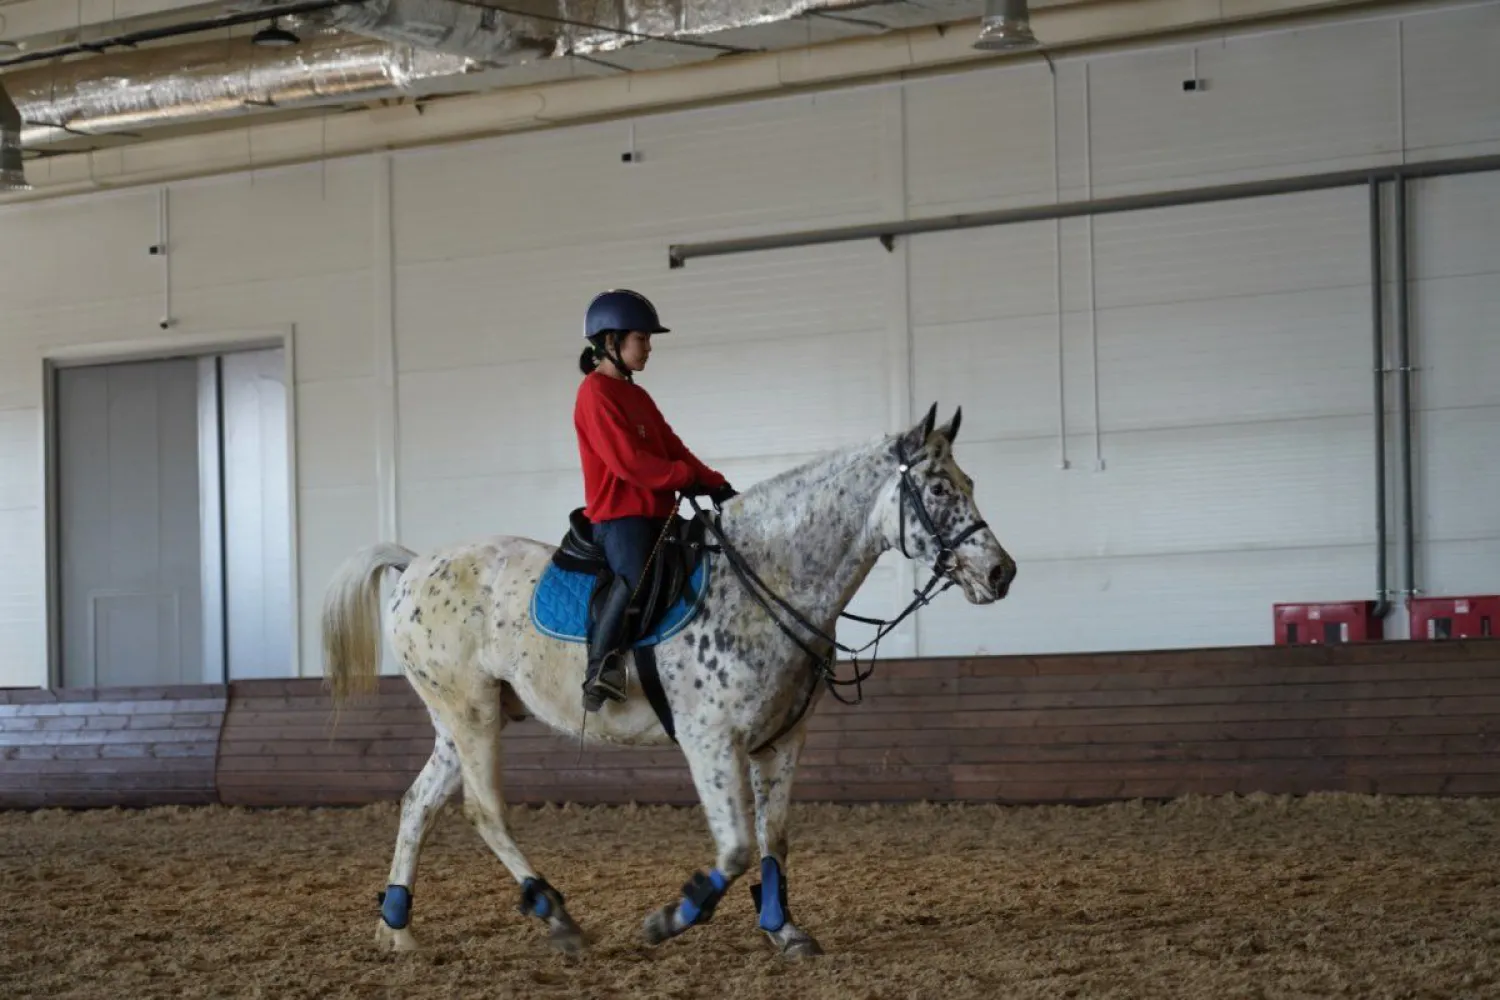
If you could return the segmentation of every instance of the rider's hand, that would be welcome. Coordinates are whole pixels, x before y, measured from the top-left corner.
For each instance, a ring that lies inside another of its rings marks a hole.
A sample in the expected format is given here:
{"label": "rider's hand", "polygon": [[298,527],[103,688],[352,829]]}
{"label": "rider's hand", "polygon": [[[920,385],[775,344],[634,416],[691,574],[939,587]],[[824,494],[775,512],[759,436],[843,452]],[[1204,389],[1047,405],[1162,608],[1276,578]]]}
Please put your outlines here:
{"label": "rider's hand", "polygon": [[709,497],[716,507],[721,507],[739,493],[727,482],[719,486],[714,488],[708,492]]}

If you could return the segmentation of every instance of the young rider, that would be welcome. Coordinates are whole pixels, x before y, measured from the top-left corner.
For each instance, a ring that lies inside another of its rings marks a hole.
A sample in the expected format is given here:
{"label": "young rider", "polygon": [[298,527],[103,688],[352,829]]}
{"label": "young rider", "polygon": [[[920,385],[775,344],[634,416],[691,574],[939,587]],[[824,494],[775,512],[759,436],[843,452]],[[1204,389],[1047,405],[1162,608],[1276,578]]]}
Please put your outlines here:
{"label": "young rider", "polygon": [[652,335],[669,332],[660,322],[655,307],[644,296],[629,290],[610,290],[597,295],[587,307],[584,335],[589,344],[579,359],[584,378],[576,393],[574,417],[585,487],[585,513],[616,577],[602,605],[589,644],[584,700],[586,711],[598,711],[604,699],[625,700],[625,674],[620,662],[624,644],[622,632],[626,609],[666,522],[676,509],[679,494],[709,497],[717,506],[737,494],[724,477],[694,456],[671,429],[648,393],[634,382],[633,373],[644,370],[650,355]]}

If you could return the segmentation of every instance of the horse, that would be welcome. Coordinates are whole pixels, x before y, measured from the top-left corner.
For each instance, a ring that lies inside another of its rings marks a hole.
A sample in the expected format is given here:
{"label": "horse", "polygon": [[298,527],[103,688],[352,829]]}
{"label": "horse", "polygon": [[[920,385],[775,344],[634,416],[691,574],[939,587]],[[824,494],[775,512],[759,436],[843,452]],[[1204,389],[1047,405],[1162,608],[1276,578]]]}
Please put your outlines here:
{"label": "horse", "polygon": [[396,841],[376,926],[377,945],[403,952],[418,947],[409,923],[419,852],[441,807],[462,785],[465,816],[520,887],[520,913],[545,923],[552,947],[576,955],[588,943],[559,891],[531,864],[506,827],[502,794],[501,733],[507,720],[531,715],[553,730],[594,743],[638,747],[680,745],[717,852],[712,869],[691,874],[680,897],[647,914],[641,933],[652,947],[710,920],[719,900],[759,856],[761,883],[750,886],[761,929],[779,954],[794,959],[823,953],[815,937],[793,921],[787,894],[790,795],[809,713],[834,681],[835,624],[881,555],[891,549],[930,567],[933,581],[906,612],[927,601],[939,578],[979,606],[1005,598],[1017,566],[977,510],[973,482],[952,455],[963,411],[936,428],[937,404],[913,427],[824,455],[746,489],[710,514],[693,502],[696,517],[709,521],[734,572],[712,574],[691,621],[654,647],[659,682],[676,725],[670,734],[642,691],[636,658],[627,697],[585,718],[581,698],[586,648],[537,631],[528,601],[557,548],[525,537],[503,535],[455,544],[422,555],[390,541],[374,544],[349,557],[328,585],[321,621],[326,681],[335,703],[376,685],[382,575],[396,569],[384,635],[428,711],[436,737],[431,755],[403,797]]}

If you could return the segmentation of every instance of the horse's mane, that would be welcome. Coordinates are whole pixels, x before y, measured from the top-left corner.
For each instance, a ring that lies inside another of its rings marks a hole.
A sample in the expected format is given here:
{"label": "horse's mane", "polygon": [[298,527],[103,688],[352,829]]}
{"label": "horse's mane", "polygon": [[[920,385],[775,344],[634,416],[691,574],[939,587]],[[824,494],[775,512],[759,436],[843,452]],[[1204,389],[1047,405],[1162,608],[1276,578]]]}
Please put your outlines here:
{"label": "horse's mane", "polygon": [[860,444],[826,451],[769,478],[760,481],[745,489],[744,495],[756,495],[783,487],[800,478],[804,484],[818,484],[838,475],[887,446],[893,439],[893,435],[884,434],[868,439]]}

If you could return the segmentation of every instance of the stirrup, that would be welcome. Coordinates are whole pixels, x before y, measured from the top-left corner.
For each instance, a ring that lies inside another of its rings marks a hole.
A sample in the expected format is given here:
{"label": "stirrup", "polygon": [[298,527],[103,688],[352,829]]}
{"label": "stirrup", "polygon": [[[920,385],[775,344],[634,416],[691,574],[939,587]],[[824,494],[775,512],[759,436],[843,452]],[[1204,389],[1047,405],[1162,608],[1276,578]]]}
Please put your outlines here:
{"label": "stirrup", "polygon": [[626,699],[626,680],[620,663],[621,655],[617,652],[612,652],[606,655],[597,672],[585,680],[583,687],[583,698],[586,711],[597,712],[602,708],[605,699],[623,703]]}

